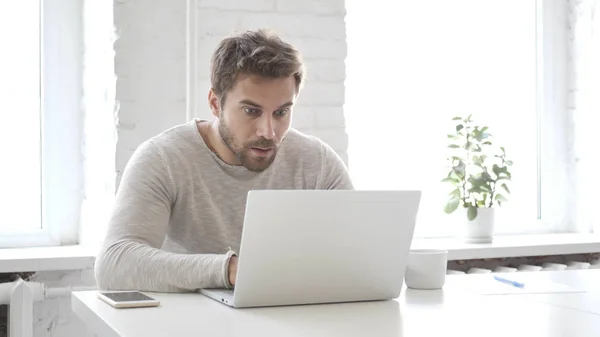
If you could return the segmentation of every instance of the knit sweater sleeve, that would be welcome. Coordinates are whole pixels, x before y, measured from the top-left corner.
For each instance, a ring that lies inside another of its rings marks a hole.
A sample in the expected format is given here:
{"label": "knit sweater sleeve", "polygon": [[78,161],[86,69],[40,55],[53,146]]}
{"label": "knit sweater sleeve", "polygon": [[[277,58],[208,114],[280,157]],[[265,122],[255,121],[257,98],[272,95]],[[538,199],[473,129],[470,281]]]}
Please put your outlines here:
{"label": "knit sweater sleeve", "polygon": [[160,249],[167,233],[172,206],[176,199],[176,189],[168,166],[159,150],[151,141],[147,141],[136,150],[130,159],[124,171],[116,197],[106,236],[96,260],[95,273],[99,288],[110,290],[131,290],[173,292],[195,291],[201,288],[224,288],[229,287],[227,268],[232,252],[225,254],[180,254],[168,252]]}

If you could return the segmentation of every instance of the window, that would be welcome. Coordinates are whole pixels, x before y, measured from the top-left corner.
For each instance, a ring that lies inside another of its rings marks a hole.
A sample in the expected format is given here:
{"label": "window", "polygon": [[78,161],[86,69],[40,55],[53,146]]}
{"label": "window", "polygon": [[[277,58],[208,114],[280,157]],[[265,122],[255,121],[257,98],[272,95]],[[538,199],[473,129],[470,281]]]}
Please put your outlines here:
{"label": "window", "polygon": [[347,2],[347,25],[348,47],[345,114],[349,139],[349,169],[358,189],[417,189],[423,192],[415,237],[451,236],[466,216],[458,211],[452,215],[444,214],[443,209],[451,187],[440,182],[446,175],[447,134],[454,132],[453,117],[472,114],[475,121],[488,127],[497,144],[505,147],[508,155],[513,161],[509,201],[499,210],[495,231],[500,234],[519,234],[568,231],[572,225],[568,204],[570,170],[567,144],[569,135],[566,111],[566,36],[564,30],[567,6],[562,2],[526,0],[465,0],[391,2],[376,6],[361,2]]}
{"label": "window", "polygon": [[76,242],[81,198],[81,86],[82,32],[80,0],[57,1],[25,0],[21,1],[1,2],[0,7],[0,38],[3,42],[0,58],[0,147],[2,162],[0,166],[0,247],[56,245]]}

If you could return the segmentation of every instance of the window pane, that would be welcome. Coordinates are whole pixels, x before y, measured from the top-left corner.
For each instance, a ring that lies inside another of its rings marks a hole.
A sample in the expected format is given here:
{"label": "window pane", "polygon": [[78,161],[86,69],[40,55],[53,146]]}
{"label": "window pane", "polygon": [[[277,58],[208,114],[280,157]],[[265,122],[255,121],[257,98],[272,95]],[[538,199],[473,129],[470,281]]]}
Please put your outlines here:
{"label": "window pane", "polygon": [[349,136],[349,167],[359,189],[422,189],[423,197],[416,235],[446,235],[455,231],[457,221],[463,221],[464,217],[448,217],[442,210],[451,187],[439,182],[446,176],[445,159],[448,142],[446,135],[454,130],[453,117],[473,114],[475,119],[489,127],[498,144],[506,148],[508,156],[514,161],[510,200],[498,215],[497,232],[520,232],[528,229],[522,228],[537,221],[537,131],[536,98],[536,1],[508,0],[499,1],[463,0],[447,1],[422,1],[379,2],[384,8],[373,6],[371,2],[349,2],[347,22],[348,41],[346,114]]}
{"label": "window pane", "polygon": [[2,46],[0,58],[0,147],[2,162],[0,166],[0,231],[9,230],[41,228],[41,210],[40,195],[41,191],[40,174],[40,17],[39,0],[0,1],[0,39]]}

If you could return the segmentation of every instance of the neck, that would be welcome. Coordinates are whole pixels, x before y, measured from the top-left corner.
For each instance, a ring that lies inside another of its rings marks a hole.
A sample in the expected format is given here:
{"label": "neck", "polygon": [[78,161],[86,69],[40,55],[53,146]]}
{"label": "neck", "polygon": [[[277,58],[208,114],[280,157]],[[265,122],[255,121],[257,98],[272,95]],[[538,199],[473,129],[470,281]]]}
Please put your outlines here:
{"label": "neck", "polygon": [[[219,119],[215,119],[211,122],[206,122],[206,136],[203,135],[207,144],[210,150],[217,154],[217,155],[221,160],[230,165],[241,165],[238,159],[230,148],[226,145],[219,132]],[[202,133],[202,127],[200,132]]]}

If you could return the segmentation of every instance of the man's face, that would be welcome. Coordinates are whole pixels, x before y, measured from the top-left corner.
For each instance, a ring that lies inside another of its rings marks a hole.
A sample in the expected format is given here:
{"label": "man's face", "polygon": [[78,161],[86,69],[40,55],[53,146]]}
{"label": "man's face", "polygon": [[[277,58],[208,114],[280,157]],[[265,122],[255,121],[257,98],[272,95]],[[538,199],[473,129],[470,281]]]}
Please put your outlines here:
{"label": "man's face", "polygon": [[218,113],[219,121],[219,133],[226,146],[230,149],[243,166],[252,171],[261,172],[268,168],[274,160],[279,147],[290,126],[291,120],[291,110],[296,97],[296,85],[293,77],[276,79],[268,79],[253,75],[248,76],[240,76],[233,88],[227,93],[224,103]]}

